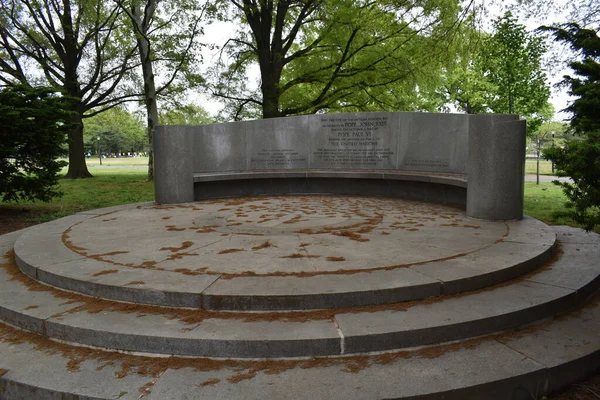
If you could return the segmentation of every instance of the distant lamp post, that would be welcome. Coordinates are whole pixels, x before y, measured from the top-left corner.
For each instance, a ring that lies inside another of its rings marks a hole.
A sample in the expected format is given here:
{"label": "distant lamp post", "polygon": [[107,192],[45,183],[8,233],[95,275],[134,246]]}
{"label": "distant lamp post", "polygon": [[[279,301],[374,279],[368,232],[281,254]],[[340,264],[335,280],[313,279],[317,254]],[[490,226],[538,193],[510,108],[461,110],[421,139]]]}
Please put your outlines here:
{"label": "distant lamp post", "polygon": [[[556,147],[555,146],[555,131],[552,131],[551,136],[552,134],[552,148]],[[555,165],[554,167],[554,162],[552,159],[551,162],[552,173],[554,176]]]}
{"label": "distant lamp post", "polygon": [[98,145],[98,150],[99,164],[102,165],[102,161],[101,150],[100,136],[97,137]]}

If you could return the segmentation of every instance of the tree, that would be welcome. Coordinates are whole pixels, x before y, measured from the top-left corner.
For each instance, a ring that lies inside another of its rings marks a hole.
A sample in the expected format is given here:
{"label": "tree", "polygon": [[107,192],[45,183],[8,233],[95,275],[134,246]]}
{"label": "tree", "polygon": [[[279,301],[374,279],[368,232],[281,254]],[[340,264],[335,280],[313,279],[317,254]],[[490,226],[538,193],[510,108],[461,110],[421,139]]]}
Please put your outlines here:
{"label": "tree", "polygon": [[[152,140],[155,129],[159,122],[159,113],[157,103],[158,97],[179,92],[197,85],[202,82],[201,76],[194,71],[199,63],[197,59],[198,51],[198,44],[197,40],[202,31],[200,23],[203,17],[205,6],[200,10],[196,0],[171,2],[156,0],[116,0],[123,11],[128,15],[135,35],[141,63],[144,91],[144,103],[146,108],[147,122],[147,136],[150,147],[147,180],[152,181],[154,176],[152,145]],[[163,76],[163,83],[157,88],[154,72],[157,65]]]}
{"label": "tree", "polygon": [[83,178],[91,176],[85,162],[83,136],[83,119],[136,97],[131,88],[121,87],[128,75],[136,65],[132,62],[136,49],[127,39],[127,35],[122,29],[123,24],[122,13],[118,6],[108,1],[84,0],[0,0],[0,83],[10,86],[17,83],[33,85],[43,83],[59,90],[69,100],[66,105],[70,113],[68,141],[69,151],[69,167],[66,178]]}
{"label": "tree", "polygon": [[600,224],[600,115],[598,111],[600,107],[600,37],[596,31],[583,28],[574,23],[556,27],[543,27],[544,30],[552,32],[556,40],[567,43],[582,58],[569,64],[575,76],[566,75],[562,83],[569,88],[569,94],[576,98],[565,111],[571,112],[570,126],[580,140],[568,140],[562,148],[558,147],[547,149],[544,153],[545,157],[554,162],[559,175],[571,177],[572,182],[563,182],[555,181],[563,190],[569,201],[567,205],[574,220],[589,231]]}
{"label": "tree", "polygon": [[543,36],[527,32],[525,26],[518,23],[511,13],[507,12],[493,22],[494,33],[484,41],[483,48],[479,61],[486,81],[491,84],[493,89],[488,91],[485,97],[488,108],[495,113],[516,113],[528,119],[528,130],[533,133],[543,121],[543,117],[540,113],[547,109],[550,90],[542,64],[542,59],[546,49]]}
{"label": "tree", "polygon": [[459,110],[468,114],[486,113],[490,111],[487,102],[487,94],[495,90],[495,86],[486,79],[483,69],[482,60],[483,46],[488,35],[476,25],[477,14],[475,12],[469,19],[469,23],[464,25],[460,30],[461,40],[455,41],[455,47],[450,51],[456,56],[456,62],[445,73],[445,82],[440,86],[439,94],[444,103],[453,105]]}
{"label": "tree", "polygon": [[98,146],[101,145],[102,153],[137,153],[146,151],[148,148],[144,126],[142,122],[120,107],[114,107],[104,112],[84,120],[84,143],[87,154],[98,154]]}
{"label": "tree", "polygon": [[[395,84],[411,94],[417,94],[420,71],[439,57],[453,37],[452,32],[464,17],[457,0],[420,0],[408,2],[385,0],[367,2],[346,0],[325,1],[321,0],[283,0],[273,1],[233,0],[231,10],[242,24],[239,36],[229,40],[223,51],[232,62],[219,65],[226,70],[217,75],[213,93],[227,100],[228,110],[234,119],[253,117],[258,113],[264,118],[319,112],[325,110],[365,110],[375,104],[378,109],[397,106],[403,102],[395,98],[390,89]],[[248,85],[246,73],[254,65],[258,65],[260,72],[260,87],[254,90]]]}
{"label": "tree", "polygon": [[66,99],[58,95],[50,88],[32,88],[26,85],[18,85],[7,89],[0,90],[0,193],[3,201],[36,200],[48,201],[61,194],[57,188],[59,171],[67,163],[57,160],[63,153],[62,147],[69,129],[68,123],[71,119],[69,113],[65,111]]}
{"label": "tree", "polygon": [[215,119],[211,117],[207,111],[200,106],[189,104],[187,105],[179,106],[165,111],[160,114],[159,117],[160,124],[165,125],[199,125],[215,123]]}

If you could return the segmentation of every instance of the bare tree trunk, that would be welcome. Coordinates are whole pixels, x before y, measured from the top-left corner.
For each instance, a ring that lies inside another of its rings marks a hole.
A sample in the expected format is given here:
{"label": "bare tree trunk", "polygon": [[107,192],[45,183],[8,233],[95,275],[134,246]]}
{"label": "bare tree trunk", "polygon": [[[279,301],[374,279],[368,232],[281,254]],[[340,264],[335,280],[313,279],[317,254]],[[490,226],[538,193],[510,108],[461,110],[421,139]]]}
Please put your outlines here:
{"label": "bare tree trunk", "polygon": [[88,170],[85,158],[83,136],[83,127],[82,116],[79,112],[75,112],[72,118],[71,122],[73,125],[68,135],[69,159],[68,171],[65,177],[69,179],[88,178],[92,176]]}

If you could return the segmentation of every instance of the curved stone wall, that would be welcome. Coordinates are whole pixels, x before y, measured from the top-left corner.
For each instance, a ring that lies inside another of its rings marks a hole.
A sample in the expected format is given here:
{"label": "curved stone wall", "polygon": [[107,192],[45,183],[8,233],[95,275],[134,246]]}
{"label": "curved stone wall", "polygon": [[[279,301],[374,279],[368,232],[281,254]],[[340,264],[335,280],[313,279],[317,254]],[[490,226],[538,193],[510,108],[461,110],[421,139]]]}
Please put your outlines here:
{"label": "curved stone wall", "polygon": [[160,203],[179,203],[201,199],[227,196],[292,193],[340,193],[411,197],[452,202],[465,205],[469,216],[486,219],[520,219],[522,215],[525,138],[525,121],[519,120],[517,115],[484,115],[374,112],[313,115],[196,126],[162,126],[157,128],[154,139],[156,190],[156,201]]}

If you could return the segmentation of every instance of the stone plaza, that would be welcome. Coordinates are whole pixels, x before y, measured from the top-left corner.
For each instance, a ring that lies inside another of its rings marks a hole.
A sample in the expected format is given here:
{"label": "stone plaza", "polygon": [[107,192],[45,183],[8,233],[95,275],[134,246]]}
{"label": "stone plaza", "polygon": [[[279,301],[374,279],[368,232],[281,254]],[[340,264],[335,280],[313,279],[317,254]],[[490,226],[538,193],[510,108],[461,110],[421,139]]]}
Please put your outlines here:
{"label": "stone plaza", "polygon": [[156,158],[156,201],[87,211],[0,237],[1,264],[0,273],[0,399],[391,399],[536,399],[597,372],[600,365],[600,305],[596,293],[600,285],[600,236],[569,227],[552,227],[523,215],[525,125],[514,115],[468,115],[411,113],[355,113],[318,115],[201,126],[160,127],[154,139]]}

